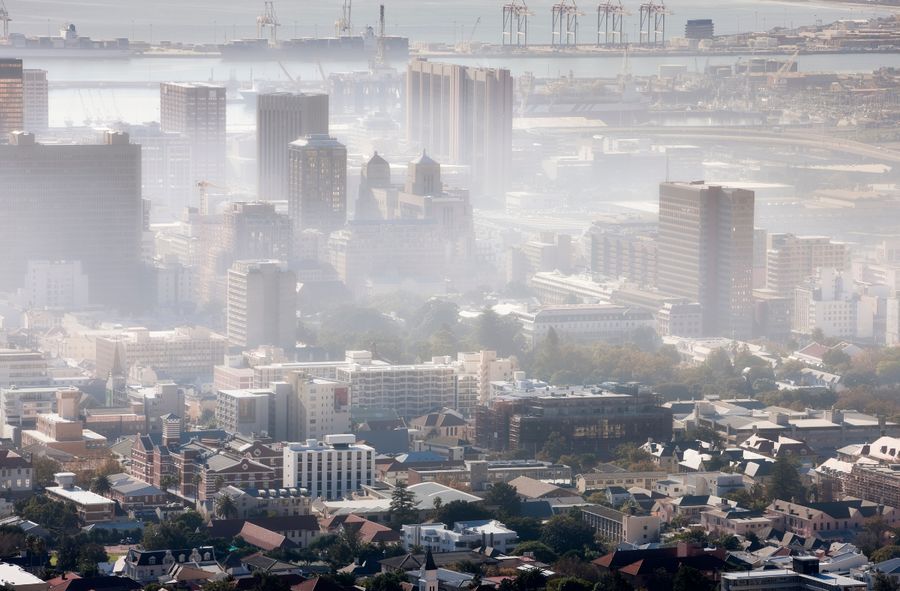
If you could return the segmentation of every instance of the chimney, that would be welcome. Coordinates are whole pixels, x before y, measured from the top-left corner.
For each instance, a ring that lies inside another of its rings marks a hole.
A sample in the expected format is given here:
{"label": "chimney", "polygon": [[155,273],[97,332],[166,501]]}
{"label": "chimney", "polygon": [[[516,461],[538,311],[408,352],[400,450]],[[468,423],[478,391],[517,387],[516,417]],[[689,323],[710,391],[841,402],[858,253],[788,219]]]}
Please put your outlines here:
{"label": "chimney", "polygon": [[495,533],[491,532],[489,537],[490,543],[490,547],[494,548],[494,534]]}

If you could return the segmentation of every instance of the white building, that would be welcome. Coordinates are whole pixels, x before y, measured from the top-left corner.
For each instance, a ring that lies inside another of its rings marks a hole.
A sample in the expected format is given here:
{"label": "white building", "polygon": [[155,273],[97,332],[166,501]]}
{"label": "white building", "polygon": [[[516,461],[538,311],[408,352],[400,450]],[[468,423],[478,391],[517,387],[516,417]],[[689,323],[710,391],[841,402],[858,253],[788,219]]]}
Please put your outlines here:
{"label": "white building", "polygon": [[38,308],[47,308],[73,310],[86,307],[89,302],[89,283],[87,275],[83,271],[81,261],[28,260],[25,281],[18,293],[19,304],[27,309]]}
{"label": "white building", "polygon": [[36,387],[34,388],[0,388],[0,424],[18,427],[24,426],[33,427],[36,423],[37,415],[51,413],[56,410],[57,387]]}
{"label": "white building", "polygon": [[494,548],[504,554],[512,550],[518,539],[516,532],[508,528],[501,522],[492,519],[461,522],[455,523],[452,529],[441,523],[402,525],[403,545],[408,550],[415,546],[421,546],[425,551],[430,550],[434,552],[446,552],[463,551],[483,547]]}
{"label": "white building", "polygon": [[243,347],[255,347],[261,345],[274,345],[292,350],[296,345],[296,292],[297,282],[295,272],[288,270],[284,261],[266,260],[262,261],[236,261],[228,271],[226,304],[227,310],[227,336],[232,345]]}
{"label": "white building", "polygon": [[25,388],[48,385],[50,381],[47,362],[42,353],[24,349],[0,349],[0,388],[8,388],[12,387]]}
{"label": "white building", "polygon": [[7,563],[0,563],[0,584],[7,585],[16,591],[47,591],[50,586],[48,582],[46,582],[25,570],[20,566]]}
{"label": "white building", "polygon": [[653,315],[647,311],[611,304],[582,304],[572,305],[544,306],[530,312],[514,312],[521,321],[523,336],[530,345],[535,346],[547,337],[548,332],[553,329],[560,339],[574,341],[602,341],[621,337],[639,328],[655,329],[655,321]]}
{"label": "white building", "polygon": [[216,420],[219,427],[227,432],[251,436],[268,435],[277,440],[283,440],[287,437],[290,418],[288,411],[288,400],[290,389],[287,384],[274,384],[272,389],[230,390],[221,390],[217,392],[216,409]]}
{"label": "white building", "polygon": [[288,382],[292,389],[288,403],[288,412],[291,418],[288,433],[288,440],[324,439],[328,434],[349,432],[351,428],[350,414],[351,396],[350,385],[344,382],[322,378],[312,377],[304,372],[298,371],[289,375]]}
{"label": "white building", "polygon": [[[861,315],[860,296],[852,290],[852,280],[836,269],[830,268],[819,269],[817,276],[794,290],[794,316],[792,326],[793,331],[802,334],[810,334],[818,327],[827,337],[852,338],[860,336],[870,336],[874,319],[872,313],[868,314],[868,329],[859,330],[865,323],[865,314]],[[862,335],[861,332],[868,332],[868,335]]]}
{"label": "white building", "polygon": [[375,474],[375,451],[372,447],[356,443],[355,435],[327,435],[322,442],[311,438],[304,443],[290,443],[284,447],[283,485],[287,488],[303,488],[309,491],[311,498],[320,497],[327,500],[344,498],[366,486],[373,485]]}
{"label": "white building", "polygon": [[661,518],[657,515],[634,515],[604,506],[597,505],[595,506],[581,507],[582,520],[593,528],[598,535],[615,542],[624,542],[640,545],[659,541]]}

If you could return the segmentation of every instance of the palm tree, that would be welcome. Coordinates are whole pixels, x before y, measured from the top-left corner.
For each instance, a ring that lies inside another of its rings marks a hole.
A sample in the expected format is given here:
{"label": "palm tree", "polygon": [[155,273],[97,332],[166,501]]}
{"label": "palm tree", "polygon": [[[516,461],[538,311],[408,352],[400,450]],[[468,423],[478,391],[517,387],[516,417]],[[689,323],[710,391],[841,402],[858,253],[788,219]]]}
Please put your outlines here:
{"label": "palm tree", "polygon": [[218,517],[225,519],[232,518],[237,518],[238,510],[233,500],[228,494],[221,494],[218,498],[216,502],[215,512]]}
{"label": "palm tree", "polygon": [[92,480],[90,488],[94,492],[98,494],[103,495],[107,494],[111,488],[111,484],[109,479],[107,475],[102,474],[97,476]]}

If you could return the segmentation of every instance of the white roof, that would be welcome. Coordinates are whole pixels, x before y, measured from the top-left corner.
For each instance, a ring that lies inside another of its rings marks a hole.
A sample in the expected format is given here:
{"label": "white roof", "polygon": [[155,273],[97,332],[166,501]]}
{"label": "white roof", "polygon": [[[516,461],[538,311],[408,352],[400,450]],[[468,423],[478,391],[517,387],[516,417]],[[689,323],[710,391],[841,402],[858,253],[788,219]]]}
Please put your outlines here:
{"label": "white roof", "polygon": [[19,566],[6,563],[0,563],[0,583],[8,584],[14,587],[28,585],[43,584],[49,587],[43,580],[26,571]]}
{"label": "white roof", "polygon": [[74,487],[69,489],[57,486],[53,487],[47,487],[46,491],[70,501],[78,505],[98,505],[105,504],[114,505],[113,501],[93,492],[84,490],[78,487]]}

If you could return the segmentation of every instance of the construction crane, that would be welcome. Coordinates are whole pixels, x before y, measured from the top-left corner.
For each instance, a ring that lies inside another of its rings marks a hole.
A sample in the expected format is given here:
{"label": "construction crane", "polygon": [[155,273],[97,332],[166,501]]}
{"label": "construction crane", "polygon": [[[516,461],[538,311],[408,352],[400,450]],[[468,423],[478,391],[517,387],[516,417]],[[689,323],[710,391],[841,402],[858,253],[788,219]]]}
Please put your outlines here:
{"label": "construction crane", "polygon": [[207,180],[199,180],[196,184],[199,190],[200,197],[199,212],[202,215],[210,215],[209,200],[209,188],[219,189],[228,192],[232,191],[227,187],[222,186]]}
{"label": "construction crane", "polygon": [[524,0],[514,0],[511,2],[503,5],[503,20],[502,45],[527,46],[528,16],[532,15],[527,6]]}
{"label": "construction crane", "polygon": [[470,32],[467,42],[470,46],[474,38],[476,32],[481,21],[481,17],[479,16],[476,20]]}
{"label": "construction crane", "polygon": [[335,24],[336,36],[348,35],[352,35],[352,0],[344,0],[342,10],[342,16]]}
{"label": "construction crane", "polygon": [[776,87],[784,74],[792,70],[796,62],[800,52],[798,48],[790,57],[778,70],[769,81],[769,87]]}
{"label": "construction crane", "polygon": [[0,22],[2,22],[3,34],[3,39],[9,39],[9,22],[12,20],[10,16],[4,1],[0,0]]}
{"label": "construction crane", "polygon": [[264,12],[257,17],[257,38],[260,39],[264,38],[264,31],[269,28],[269,38],[272,44],[277,43],[277,29],[280,25],[275,10],[273,1],[265,1],[264,6]]}
{"label": "construction crane", "polygon": [[280,60],[277,62],[280,68],[286,76],[290,81],[290,82],[295,83],[297,82],[293,76],[292,76],[283,63]]}

